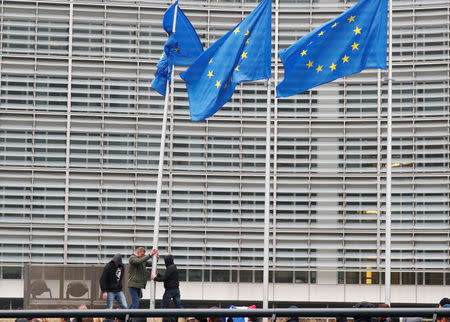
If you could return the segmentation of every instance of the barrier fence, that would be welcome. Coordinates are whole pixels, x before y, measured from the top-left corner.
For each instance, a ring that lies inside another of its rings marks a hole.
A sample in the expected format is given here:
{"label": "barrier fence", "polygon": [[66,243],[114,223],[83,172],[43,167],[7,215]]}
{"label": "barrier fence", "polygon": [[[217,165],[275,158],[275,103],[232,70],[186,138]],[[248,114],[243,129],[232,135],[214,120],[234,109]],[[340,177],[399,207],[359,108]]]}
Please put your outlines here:
{"label": "barrier fence", "polygon": [[310,309],[282,308],[275,309],[157,309],[153,310],[147,309],[118,309],[112,310],[108,309],[98,310],[0,310],[0,318],[84,318],[93,317],[116,318],[122,319],[134,317],[195,317],[199,318],[210,317],[260,317],[271,318],[273,322],[277,317],[298,317],[303,318],[318,317],[322,318],[333,317],[345,318],[372,317],[415,317],[432,318],[434,322],[441,317],[450,317],[450,308],[332,308]]}

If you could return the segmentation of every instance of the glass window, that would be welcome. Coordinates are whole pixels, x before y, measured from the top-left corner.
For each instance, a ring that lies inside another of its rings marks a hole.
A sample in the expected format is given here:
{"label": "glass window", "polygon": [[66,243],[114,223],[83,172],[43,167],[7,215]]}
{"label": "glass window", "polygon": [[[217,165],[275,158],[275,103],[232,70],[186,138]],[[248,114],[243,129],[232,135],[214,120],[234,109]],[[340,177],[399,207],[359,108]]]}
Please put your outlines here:
{"label": "glass window", "polygon": [[308,283],[308,272],[306,271],[296,271],[295,274],[295,283]]}
{"label": "glass window", "polygon": [[398,272],[391,272],[391,283],[392,285],[396,285],[400,284],[400,273]]}
{"label": "glass window", "polygon": [[204,270],[204,282],[210,282],[210,270]]}
{"label": "glass window", "polygon": [[422,272],[418,272],[417,275],[417,285],[423,285],[423,274]]}
{"label": "glass window", "polygon": [[235,270],[233,270],[232,273],[232,282],[237,282],[238,280],[237,275],[238,277],[238,272]]}
{"label": "glass window", "polygon": [[346,272],[345,277],[346,275],[346,284],[359,284],[359,272]]}
{"label": "glass window", "polygon": [[212,270],[212,282],[229,282],[230,280],[230,271],[228,270]]}
{"label": "glass window", "polygon": [[415,285],[415,273],[413,272],[402,272],[402,284],[405,285]]}
{"label": "glass window", "polygon": [[2,278],[5,279],[21,279],[22,277],[22,269],[21,267],[11,266],[3,266],[2,271]]}
{"label": "glass window", "polygon": [[201,282],[202,280],[202,270],[198,269],[189,269],[188,274],[188,280],[191,282]]}
{"label": "glass window", "polygon": [[253,282],[252,273],[252,271],[240,271],[239,274],[239,281],[242,282]]}
{"label": "glass window", "polygon": [[276,271],[275,274],[275,283],[292,283],[293,281],[293,275],[292,271]]}
{"label": "glass window", "polygon": [[440,273],[429,272],[425,273],[425,285],[443,285],[443,273]]}
{"label": "glass window", "polygon": [[361,275],[361,283],[364,284],[379,284],[379,273],[377,272],[362,272]]}
{"label": "glass window", "polygon": [[446,285],[450,285],[450,273],[446,273],[445,275],[446,281]]}
{"label": "glass window", "polygon": [[179,277],[179,281],[186,281],[186,269],[178,269]]}
{"label": "glass window", "polygon": [[[263,281],[263,271],[254,271],[255,279],[255,283],[262,283]],[[269,272],[269,284],[271,281],[271,272]]]}

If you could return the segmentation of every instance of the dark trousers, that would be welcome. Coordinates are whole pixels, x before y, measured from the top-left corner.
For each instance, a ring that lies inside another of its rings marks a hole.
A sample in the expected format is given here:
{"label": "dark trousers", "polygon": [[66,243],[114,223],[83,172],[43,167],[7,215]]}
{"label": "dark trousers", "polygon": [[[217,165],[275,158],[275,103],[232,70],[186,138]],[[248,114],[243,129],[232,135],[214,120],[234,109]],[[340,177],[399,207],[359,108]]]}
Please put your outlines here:
{"label": "dark trousers", "polygon": [[177,289],[166,289],[162,299],[162,307],[163,309],[168,308],[170,300],[172,299],[174,303],[177,308],[182,309],[184,308],[181,303],[180,297],[180,293],[179,288],[175,288]]}

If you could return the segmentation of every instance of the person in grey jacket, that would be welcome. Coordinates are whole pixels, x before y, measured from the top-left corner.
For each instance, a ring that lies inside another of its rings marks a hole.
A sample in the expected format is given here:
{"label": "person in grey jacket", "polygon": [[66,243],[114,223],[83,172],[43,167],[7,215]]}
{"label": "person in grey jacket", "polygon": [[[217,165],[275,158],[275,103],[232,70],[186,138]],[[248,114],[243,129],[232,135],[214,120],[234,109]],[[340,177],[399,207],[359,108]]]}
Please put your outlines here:
{"label": "person in grey jacket", "polygon": [[130,294],[132,301],[128,308],[133,309],[139,308],[139,298],[142,297],[142,289],[146,288],[147,280],[147,274],[146,267],[151,265],[150,258],[157,253],[157,249],[152,249],[150,253],[145,255],[146,251],[144,247],[140,247],[136,249],[136,254],[131,255],[129,259],[128,280],[128,290]]}

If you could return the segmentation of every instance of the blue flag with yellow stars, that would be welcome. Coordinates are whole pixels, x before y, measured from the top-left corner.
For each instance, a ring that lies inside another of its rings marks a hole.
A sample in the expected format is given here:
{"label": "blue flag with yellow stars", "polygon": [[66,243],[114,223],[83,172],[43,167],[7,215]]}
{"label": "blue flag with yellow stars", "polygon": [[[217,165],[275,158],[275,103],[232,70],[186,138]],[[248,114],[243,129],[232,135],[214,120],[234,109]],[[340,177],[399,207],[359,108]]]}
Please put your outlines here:
{"label": "blue flag with yellow stars", "polygon": [[189,69],[181,74],[181,78],[185,80],[189,98],[191,120],[196,121],[204,120],[217,112],[232,96],[236,85],[242,82],[270,78],[271,72],[271,0],[263,0],[250,14],[235,27],[219,39],[206,50],[202,54]]}
{"label": "blue flag with yellow stars", "polygon": [[356,73],[368,68],[375,68],[386,69],[387,37],[387,11],[388,0],[362,0],[347,11],[309,33],[289,47],[279,52],[285,71],[285,77],[277,87],[277,97],[285,97],[297,94],[319,85],[330,82],[336,79]]}
{"label": "blue flag with yellow stars", "polygon": [[169,37],[164,46],[164,51],[157,65],[157,70],[155,74],[155,79],[151,82],[151,87],[155,89],[159,93],[164,96],[166,89],[166,85],[173,65],[191,65],[203,51],[203,48],[198,36],[194,28],[179,6],[176,11],[176,18],[175,33],[172,33],[175,10],[178,4],[177,0],[173,5],[168,8],[165,13],[163,19],[163,27]]}

